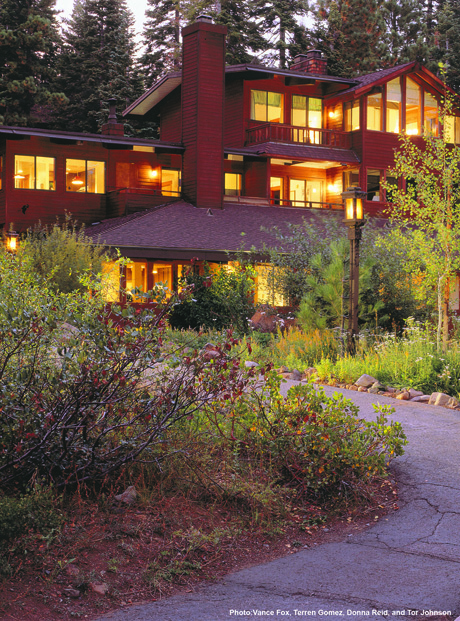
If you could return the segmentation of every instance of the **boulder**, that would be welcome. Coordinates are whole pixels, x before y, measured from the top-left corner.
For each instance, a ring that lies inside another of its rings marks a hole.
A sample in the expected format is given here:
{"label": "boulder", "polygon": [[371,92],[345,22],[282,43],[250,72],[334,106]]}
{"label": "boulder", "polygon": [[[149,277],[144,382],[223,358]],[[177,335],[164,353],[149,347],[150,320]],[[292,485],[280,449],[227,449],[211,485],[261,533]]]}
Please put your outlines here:
{"label": "boulder", "polygon": [[418,391],[410,387],[409,392],[411,400],[417,397],[423,396],[424,393],[422,391]]}
{"label": "boulder", "polygon": [[244,366],[247,368],[255,368],[260,366],[259,363],[252,361],[245,361]]}
{"label": "boulder", "polygon": [[316,368],[314,367],[308,367],[304,372],[304,376],[308,378],[312,377],[313,376],[317,376],[318,374],[318,372]]}
{"label": "boulder", "polygon": [[130,504],[134,502],[136,500],[137,496],[137,492],[134,486],[129,486],[123,493],[115,496],[115,500],[122,502],[126,504]]}
{"label": "boulder", "polygon": [[447,405],[448,408],[454,409],[458,407],[459,405],[459,401],[455,397],[451,397],[448,402]]}
{"label": "boulder", "polygon": [[371,386],[375,383],[379,381],[375,378],[369,375],[365,374],[363,374],[355,383],[356,386],[362,386],[366,388],[372,387]]}
{"label": "boulder", "polygon": [[75,599],[79,598],[81,593],[80,592],[78,589],[72,588],[70,587],[63,590],[63,594],[68,597]]}
{"label": "boulder", "polygon": [[411,401],[414,402],[428,403],[430,399],[430,395],[423,395],[422,393],[422,395],[411,398]]}
{"label": "boulder", "polygon": [[368,390],[368,389],[362,386],[359,386],[358,388],[358,392],[367,392]]}
{"label": "boulder", "polygon": [[277,373],[280,374],[286,373],[290,373],[289,368],[284,365],[282,365],[278,370],[277,368]]}
{"label": "boulder", "polygon": [[302,374],[299,370],[295,369],[294,369],[291,374],[291,379],[295,381],[300,381],[302,378]]}
{"label": "boulder", "polygon": [[450,396],[444,393],[436,392],[435,392],[431,394],[429,401],[429,405],[444,406],[446,406],[451,398]]}
{"label": "boulder", "polygon": [[109,588],[108,584],[104,583],[90,583],[90,587],[92,591],[98,594],[102,595],[106,595],[109,590]]}
{"label": "boulder", "polygon": [[407,391],[402,391],[396,395],[396,399],[401,400],[410,400],[410,393]]}

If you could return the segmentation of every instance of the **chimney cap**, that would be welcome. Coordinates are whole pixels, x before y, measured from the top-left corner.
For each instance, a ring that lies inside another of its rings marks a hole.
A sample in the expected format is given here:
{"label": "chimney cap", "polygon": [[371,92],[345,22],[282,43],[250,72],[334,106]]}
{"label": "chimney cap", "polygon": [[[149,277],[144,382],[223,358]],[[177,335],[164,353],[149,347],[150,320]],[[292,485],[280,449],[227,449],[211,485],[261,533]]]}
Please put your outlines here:
{"label": "chimney cap", "polygon": [[196,19],[197,22],[213,23],[213,19],[212,16],[204,14],[200,14]]}

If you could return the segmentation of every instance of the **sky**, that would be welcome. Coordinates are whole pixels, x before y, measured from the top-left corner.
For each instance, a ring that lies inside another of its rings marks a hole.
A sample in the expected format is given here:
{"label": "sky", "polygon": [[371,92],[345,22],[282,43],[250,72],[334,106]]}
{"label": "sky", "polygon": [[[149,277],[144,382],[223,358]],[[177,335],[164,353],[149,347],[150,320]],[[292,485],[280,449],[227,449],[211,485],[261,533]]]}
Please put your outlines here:
{"label": "sky", "polygon": [[[128,7],[135,17],[136,22],[135,29],[138,34],[142,32],[143,27],[144,15],[147,5],[147,0],[127,0]],[[74,2],[71,0],[57,0],[56,5],[56,9],[62,11],[61,17],[67,17],[71,15]]]}

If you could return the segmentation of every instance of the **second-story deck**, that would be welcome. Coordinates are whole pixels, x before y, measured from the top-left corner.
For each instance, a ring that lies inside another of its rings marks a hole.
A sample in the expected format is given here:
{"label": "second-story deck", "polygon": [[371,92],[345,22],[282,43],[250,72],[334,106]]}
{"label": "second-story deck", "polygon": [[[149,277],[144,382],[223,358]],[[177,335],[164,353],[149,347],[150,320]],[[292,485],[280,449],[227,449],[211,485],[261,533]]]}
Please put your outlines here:
{"label": "second-story deck", "polygon": [[250,121],[249,126],[246,131],[246,145],[251,145],[269,142],[276,142],[327,147],[332,148],[351,149],[351,137],[349,132],[307,127],[301,127],[277,123],[262,123]]}

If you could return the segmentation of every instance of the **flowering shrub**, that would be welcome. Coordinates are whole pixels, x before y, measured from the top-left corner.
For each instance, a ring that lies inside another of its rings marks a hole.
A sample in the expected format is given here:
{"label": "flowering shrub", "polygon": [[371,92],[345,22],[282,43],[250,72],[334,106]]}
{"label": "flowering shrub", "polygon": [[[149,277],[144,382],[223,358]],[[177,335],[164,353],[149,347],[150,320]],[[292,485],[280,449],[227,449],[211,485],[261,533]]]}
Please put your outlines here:
{"label": "flowering shrub", "polygon": [[244,459],[245,455],[258,456],[264,466],[272,469],[272,479],[296,489],[308,498],[319,499],[342,498],[360,491],[376,476],[385,476],[388,463],[395,457],[402,454],[406,439],[401,426],[398,422],[388,423],[386,416],[390,411],[382,409],[373,423],[358,418],[358,407],[338,393],[329,399],[322,390],[316,391],[311,384],[292,387],[284,399],[280,393],[280,380],[274,373],[269,373],[263,390],[253,391],[240,397],[235,401],[227,400],[226,409],[221,410],[221,405],[207,408],[208,422],[218,428],[222,440],[233,444],[235,453]]}
{"label": "flowering shrub", "polygon": [[[195,350],[184,357],[179,347],[164,352],[163,337],[169,305],[156,300],[157,305],[140,309],[133,306],[111,308],[110,318],[106,317],[103,302],[95,291],[91,297],[80,293],[67,294],[55,293],[31,276],[27,264],[0,253],[0,412],[0,484],[26,486],[31,479],[50,481],[61,487],[71,482],[102,479],[123,465],[137,460],[158,461],[168,454],[163,442],[165,431],[182,418],[193,416],[212,396],[217,397],[225,387],[226,395],[238,395],[244,390],[246,380],[237,361],[227,355],[236,341],[229,332],[218,349],[216,359],[208,362]],[[90,289],[97,290],[97,282]]]}

